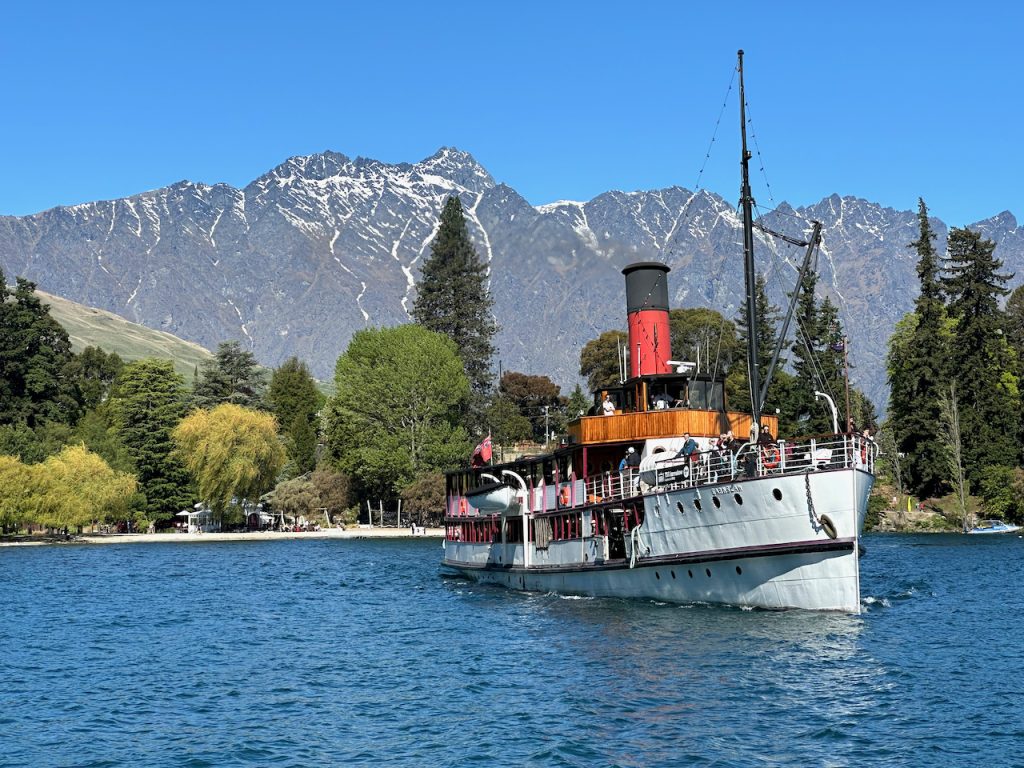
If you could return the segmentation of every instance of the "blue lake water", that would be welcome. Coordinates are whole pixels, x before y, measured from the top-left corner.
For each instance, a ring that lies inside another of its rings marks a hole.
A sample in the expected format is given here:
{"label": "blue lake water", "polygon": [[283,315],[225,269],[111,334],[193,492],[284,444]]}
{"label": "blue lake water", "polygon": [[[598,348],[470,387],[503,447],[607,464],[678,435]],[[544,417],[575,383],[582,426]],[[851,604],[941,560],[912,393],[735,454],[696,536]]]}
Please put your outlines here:
{"label": "blue lake water", "polygon": [[0,548],[0,766],[317,766],[321,765],[742,766],[1024,766],[1024,607],[1019,582],[1024,569],[1024,541],[1015,537],[877,536],[867,537],[861,584],[866,610],[861,616],[759,611],[515,593],[438,576],[438,540],[327,540]]}

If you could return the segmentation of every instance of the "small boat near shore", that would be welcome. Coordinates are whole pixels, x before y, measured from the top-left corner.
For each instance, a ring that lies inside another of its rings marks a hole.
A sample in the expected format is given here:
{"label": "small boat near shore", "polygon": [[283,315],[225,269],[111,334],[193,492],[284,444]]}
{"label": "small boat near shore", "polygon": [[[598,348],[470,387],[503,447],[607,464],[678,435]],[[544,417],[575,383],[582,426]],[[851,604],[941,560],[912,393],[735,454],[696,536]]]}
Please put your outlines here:
{"label": "small boat near shore", "polygon": [[1014,533],[1022,530],[1022,526],[1012,524],[999,520],[984,520],[974,527],[966,531],[967,534],[981,535],[990,534],[1001,534]]}

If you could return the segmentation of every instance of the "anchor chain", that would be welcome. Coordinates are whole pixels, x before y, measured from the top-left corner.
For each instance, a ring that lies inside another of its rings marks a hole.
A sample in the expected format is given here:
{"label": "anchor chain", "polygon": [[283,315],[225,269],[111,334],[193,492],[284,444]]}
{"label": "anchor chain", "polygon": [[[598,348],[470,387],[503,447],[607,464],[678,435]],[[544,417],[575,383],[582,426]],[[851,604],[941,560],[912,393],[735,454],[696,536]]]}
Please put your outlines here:
{"label": "anchor chain", "polygon": [[828,515],[818,515],[815,509],[810,484],[810,473],[804,474],[805,480],[805,488],[809,514],[812,524],[812,528],[815,532],[824,531],[827,536],[831,539],[836,539],[838,534],[835,524]]}

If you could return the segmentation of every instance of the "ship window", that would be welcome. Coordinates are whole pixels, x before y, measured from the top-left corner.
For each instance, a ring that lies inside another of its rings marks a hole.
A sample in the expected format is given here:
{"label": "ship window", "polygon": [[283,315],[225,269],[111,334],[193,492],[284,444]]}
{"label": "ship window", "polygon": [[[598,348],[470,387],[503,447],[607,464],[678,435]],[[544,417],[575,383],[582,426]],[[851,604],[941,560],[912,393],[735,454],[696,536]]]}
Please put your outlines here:
{"label": "ship window", "polygon": [[736,572],[738,575],[742,575],[742,569],[740,566],[736,566]]}
{"label": "ship window", "polygon": [[739,493],[735,493],[737,494],[734,494],[734,499],[737,504],[738,505],[742,505],[743,501],[742,497]]}
{"label": "ship window", "polygon": [[693,578],[693,571],[688,569],[688,574],[689,578]]}
{"label": "ship window", "polygon": [[554,462],[549,459],[543,462],[543,475],[545,484],[550,484],[554,483]]}
{"label": "ship window", "polygon": [[704,381],[692,380],[689,386],[689,407],[696,409],[707,409],[709,400],[708,395],[709,383]]}
{"label": "ship window", "polygon": [[680,514],[681,514],[685,513],[685,509],[682,502],[681,501],[677,501],[676,506]]}
{"label": "ship window", "polygon": [[702,508],[700,499],[695,499],[694,502],[694,506],[697,511],[701,511]]}
{"label": "ship window", "polygon": [[773,494],[774,498],[778,501],[782,501],[782,493],[780,489],[776,488],[774,489],[773,490]]}
{"label": "ship window", "polygon": [[659,574],[656,570],[655,575],[657,580],[660,580],[660,572]]}
{"label": "ship window", "polygon": [[713,504],[716,508],[720,508],[721,507],[721,503],[719,497],[715,496],[712,499]]}
{"label": "ship window", "polygon": [[706,574],[709,579],[711,577],[711,573],[710,569],[705,569]]}
{"label": "ship window", "polygon": [[673,569],[672,571],[670,571],[672,580],[673,579],[676,579],[676,575]]}

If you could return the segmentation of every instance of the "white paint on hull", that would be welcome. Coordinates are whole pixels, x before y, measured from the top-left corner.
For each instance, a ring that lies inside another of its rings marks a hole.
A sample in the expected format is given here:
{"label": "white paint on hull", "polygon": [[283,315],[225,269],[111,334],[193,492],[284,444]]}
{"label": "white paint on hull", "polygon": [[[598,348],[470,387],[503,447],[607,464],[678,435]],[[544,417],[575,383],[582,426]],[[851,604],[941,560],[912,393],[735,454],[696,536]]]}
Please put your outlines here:
{"label": "white paint on hull", "polygon": [[[626,559],[609,568],[607,536],[593,536],[552,543],[543,550],[530,545],[530,568],[523,569],[523,544],[445,542],[445,564],[478,581],[519,589],[599,596],[647,598],[672,602],[709,602],[768,608],[795,608],[860,612],[859,542],[873,477],[859,468],[774,476],[668,491],[653,490],[642,497],[645,512],[634,568],[628,568],[633,541],[626,537]],[[821,522],[826,515],[835,528],[835,541]]]}

